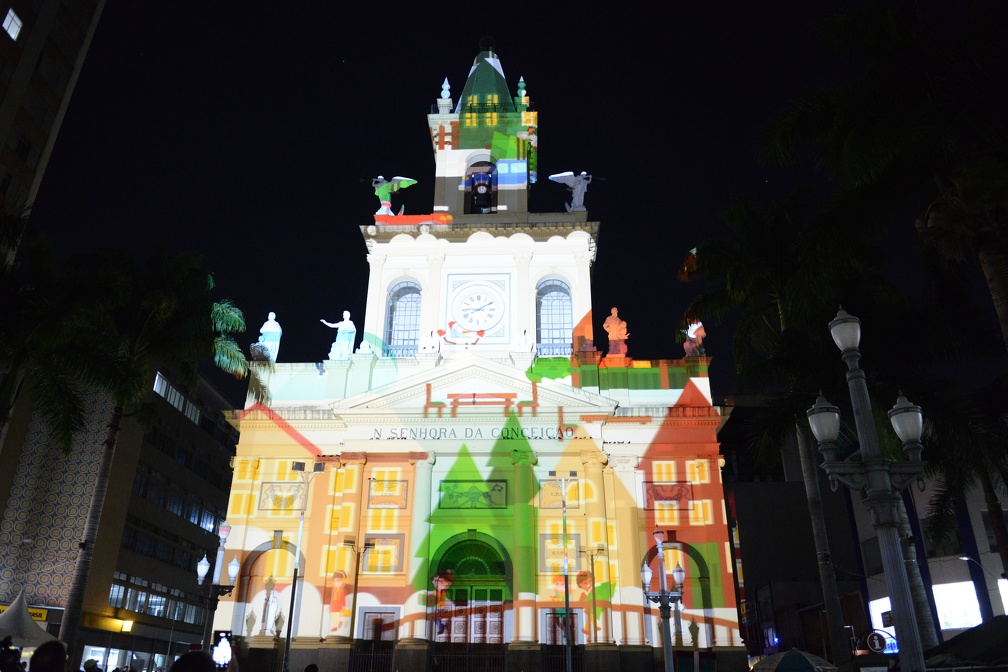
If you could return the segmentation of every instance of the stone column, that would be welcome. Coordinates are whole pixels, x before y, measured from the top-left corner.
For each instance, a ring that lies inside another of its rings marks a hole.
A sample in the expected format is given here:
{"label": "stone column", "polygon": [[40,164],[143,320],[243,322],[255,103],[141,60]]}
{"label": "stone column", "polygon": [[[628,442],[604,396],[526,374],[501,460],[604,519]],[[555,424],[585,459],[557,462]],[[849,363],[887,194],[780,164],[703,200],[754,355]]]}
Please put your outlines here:
{"label": "stone column", "polygon": [[633,589],[640,584],[640,569],[644,551],[639,538],[640,516],[635,497],[636,475],[639,460],[637,456],[610,456],[609,461],[615,481],[612,493],[615,504],[616,551],[613,555],[617,569],[618,588],[612,606],[621,615],[614,619],[614,637],[625,645],[641,645],[645,644],[643,612],[643,598],[640,590]]}
{"label": "stone column", "polygon": [[434,454],[416,452],[409,455],[410,464],[414,467],[410,537],[411,557],[408,570],[414,593],[405,606],[404,626],[400,628],[400,638],[428,639],[428,626],[426,596],[431,587],[430,580],[433,571],[430,567],[430,522],[432,495],[432,468],[436,460]]}
{"label": "stone column", "polygon": [[[372,245],[368,245],[369,253],[367,257],[370,267],[368,286],[368,301],[363,322],[360,328],[363,330],[361,336],[364,340],[370,334],[384,340],[385,336],[382,321],[385,311],[385,303],[387,299],[387,288],[382,287],[382,281],[384,274],[384,267],[387,258],[385,254],[370,251]],[[337,307],[340,312],[345,308]]]}
{"label": "stone column", "polygon": [[522,452],[514,451],[512,458],[514,466],[514,542],[512,551],[514,632],[513,641],[536,642],[536,589],[538,530],[536,523],[535,490],[535,478],[532,467],[538,462],[535,454],[530,450]]}
{"label": "stone column", "polygon": [[445,258],[445,253],[433,253],[426,256],[429,278],[428,286],[423,287],[423,292],[419,327],[421,343],[433,333],[437,338],[437,330],[447,327],[441,324],[442,317],[439,313],[441,306],[441,296],[443,285],[442,269]]}
{"label": "stone column", "polygon": [[515,294],[515,318],[513,322],[518,330],[511,338],[513,351],[520,341],[522,325],[527,325],[528,332],[525,339],[530,348],[536,339],[535,290],[531,283],[530,272],[530,265],[533,253],[527,252],[520,252],[513,255],[516,263],[515,284],[513,290]]}
{"label": "stone column", "polygon": [[[344,503],[353,502],[353,512],[344,539],[353,538],[358,553],[363,547],[365,540],[366,525],[362,525],[364,510],[363,504],[365,497],[364,467],[367,461],[367,455],[363,452],[355,453],[345,452],[340,455],[340,468],[344,469]],[[353,577],[356,572],[356,566],[349,566],[348,578]],[[354,562],[365,560],[362,556]],[[354,586],[351,590],[357,590],[360,586]],[[350,638],[354,639],[354,633],[350,633]],[[358,619],[354,618],[354,623],[359,623]]]}
{"label": "stone column", "polygon": [[[598,563],[608,564],[608,541],[605,502],[606,491],[604,485],[603,468],[609,460],[598,449],[581,451],[580,456],[587,482],[591,484],[593,497],[585,498],[586,540],[581,550],[595,553],[600,545],[606,550],[606,555],[596,555],[595,566],[587,568],[594,576],[596,586],[607,581],[608,571],[597,572]],[[608,615],[611,611],[610,604],[596,601],[596,609],[604,611],[595,624],[601,629],[597,632],[597,642],[612,642],[612,629],[608,624]],[[592,621],[591,606],[586,606],[585,628],[591,629]],[[592,637],[589,633],[585,643],[592,643]],[[581,555],[588,562],[588,555]]]}
{"label": "stone column", "polygon": [[[574,254],[577,267],[577,277],[572,288],[572,307],[574,324],[578,326],[579,320],[592,311],[591,282],[591,266],[594,256],[592,252],[579,252]],[[580,331],[580,335],[585,338],[594,340],[593,325],[589,320]],[[582,343],[573,343],[575,352],[581,347]]]}

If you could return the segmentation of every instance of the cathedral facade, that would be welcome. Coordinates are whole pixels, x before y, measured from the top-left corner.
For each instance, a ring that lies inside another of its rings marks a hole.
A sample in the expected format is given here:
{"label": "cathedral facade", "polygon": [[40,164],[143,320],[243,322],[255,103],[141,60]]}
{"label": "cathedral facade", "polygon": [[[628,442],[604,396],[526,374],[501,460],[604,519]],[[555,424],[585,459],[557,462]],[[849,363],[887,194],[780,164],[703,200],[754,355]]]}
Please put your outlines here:
{"label": "cathedral facade", "polygon": [[[735,561],[728,528],[717,436],[722,410],[712,404],[705,357],[640,361],[627,356],[625,326],[614,309],[598,344],[592,326],[591,273],[599,227],[584,207],[585,174],[552,176],[570,186],[571,201],[563,213],[528,213],[526,192],[537,176],[537,120],[521,80],[512,96],[493,50],[478,54],[460,97],[453,101],[447,80],[428,120],[436,168],[435,202],[429,215],[395,214],[395,194],[414,180],[377,178],[373,184],[381,208],[361,228],[370,266],[366,313],[359,331],[348,314],[340,323],[329,359],[320,363],[276,363],[265,373],[271,398],[237,413],[240,433],[227,518],[231,526],[224,562],[236,557],[240,567],[233,594],[219,603],[214,627],[231,631],[249,663],[287,656],[290,670],[312,662],[340,668],[358,640],[387,641],[401,659],[431,665],[430,650],[454,644],[498,646],[506,657],[569,642],[607,667],[652,659],[657,646],[745,664],[736,603]],[[673,642],[663,642],[657,608],[644,593],[659,591],[661,567],[668,587],[683,597],[674,613]],[[651,585],[641,585],[644,566],[652,569]],[[654,531],[664,539],[660,565]]]}

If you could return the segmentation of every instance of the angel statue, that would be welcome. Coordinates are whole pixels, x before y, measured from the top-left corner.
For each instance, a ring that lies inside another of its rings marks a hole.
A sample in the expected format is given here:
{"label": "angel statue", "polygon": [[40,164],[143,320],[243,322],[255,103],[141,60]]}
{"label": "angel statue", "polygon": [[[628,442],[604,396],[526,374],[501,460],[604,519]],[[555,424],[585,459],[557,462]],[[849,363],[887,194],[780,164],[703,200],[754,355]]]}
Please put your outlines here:
{"label": "angel statue", "polygon": [[705,350],[703,346],[703,339],[707,336],[702,322],[697,321],[691,323],[687,329],[683,330],[686,336],[684,344],[685,356],[690,357],[706,356]]}
{"label": "angel statue", "polygon": [[586,210],[583,202],[585,193],[588,185],[592,180],[592,176],[583,171],[579,175],[575,175],[571,170],[561,173],[548,176],[550,180],[567,186],[568,190],[572,192],[572,200],[570,204],[565,203],[566,210],[569,212]]}
{"label": "angel statue", "polygon": [[[384,215],[391,216],[395,215],[391,208],[391,194],[415,184],[416,180],[409,178],[398,176],[394,177],[389,181],[380,175],[372,181],[372,185],[379,200],[381,207],[374,213],[377,215]],[[403,212],[402,207],[399,214]]]}

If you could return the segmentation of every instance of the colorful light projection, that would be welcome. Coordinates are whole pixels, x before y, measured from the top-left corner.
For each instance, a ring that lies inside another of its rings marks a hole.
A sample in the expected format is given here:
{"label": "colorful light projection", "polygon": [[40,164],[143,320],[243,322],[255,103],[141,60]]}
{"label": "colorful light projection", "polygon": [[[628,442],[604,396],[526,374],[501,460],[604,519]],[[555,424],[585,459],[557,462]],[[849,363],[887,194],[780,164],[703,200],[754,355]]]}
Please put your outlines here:
{"label": "colorful light projection", "polygon": [[[329,463],[309,492],[301,564],[305,572],[294,614],[294,636],[350,637],[384,639],[415,637],[437,641],[503,642],[522,640],[561,644],[565,626],[577,641],[657,642],[656,614],[642,604],[640,563],[656,551],[641,530],[674,529],[677,541],[666,552],[666,568],[681,564],[687,572],[682,623],[696,623],[701,647],[740,645],[729,542],[715,433],[721,418],[701,388],[703,371],[680,360],[612,368],[560,358],[539,360],[523,379],[538,386],[538,412],[519,416],[516,407],[460,408],[458,414],[425,414],[422,402],[451,404],[450,389],[419,382],[420,404],[384,415],[381,428],[347,434],[344,445],[332,440],[336,426],[313,420],[308,427],[296,411],[254,408],[244,414],[228,517],[233,526],[231,543],[241,543],[242,570],[234,602],[222,604],[216,624],[253,639],[284,631],[275,620],[288,612],[296,524],[303,490],[290,466],[292,460],[320,460]],[[606,394],[682,390],[663,416],[590,416],[546,403],[542,386],[557,394],[557,378]],[[568,545],[564,549],[559,493],[547,476],[549,470],[577,472],[568,485]],[[562,586],[564,550],[570,562],[571,619],[565,620]],[[527,391],[502,389],[499,394],[528,395]],[[586,549],[605,549],[588,561]]]}

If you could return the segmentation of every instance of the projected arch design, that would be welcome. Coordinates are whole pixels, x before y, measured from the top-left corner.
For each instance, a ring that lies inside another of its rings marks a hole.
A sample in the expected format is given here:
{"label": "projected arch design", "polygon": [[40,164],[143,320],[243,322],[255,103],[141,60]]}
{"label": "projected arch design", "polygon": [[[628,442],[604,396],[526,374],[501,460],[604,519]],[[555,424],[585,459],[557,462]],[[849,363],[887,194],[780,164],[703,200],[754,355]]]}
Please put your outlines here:
{"label": "projected arch design", "polygon": [[433,565],[436,569],[432,579],[432,586],[435,592],[435,602],[432,615],[432,640],[440,642],[505,643],[505,606],[511,598],[511,563],[507,552],[497,541],[485,534],[471,531],[447,540],[435,556]]}
{"label": "projected arch design", "polygon": [[[296,545],[281,538],[262,543],[250,551],[242,561],[239,575],[236,581],[236,603],[241,606],[239,617],[245,628],[246,636],[272,633],[276,615],[281,614],[285,619],[289,612],[289,601],[291,593],[292,570],[297,555],[300,568],[305,566],[305,555],[298,550]],[[300,615],[300,592],[295,607],[295,616]],[[273,553],[273,562],[266,564]],[[249,620],[249,614],[255,615]]]}

